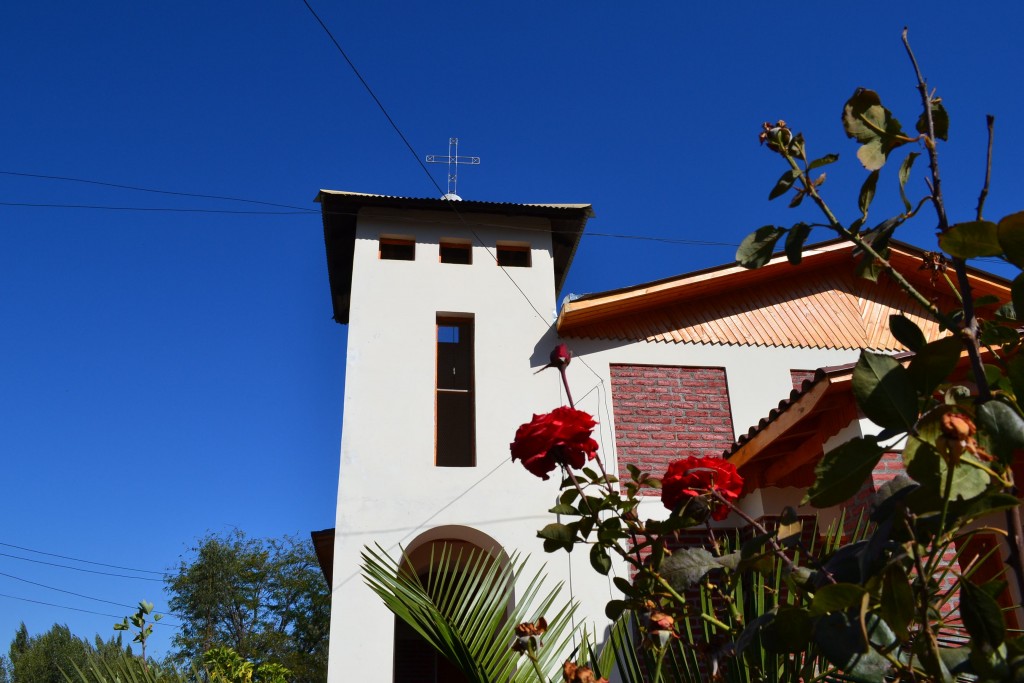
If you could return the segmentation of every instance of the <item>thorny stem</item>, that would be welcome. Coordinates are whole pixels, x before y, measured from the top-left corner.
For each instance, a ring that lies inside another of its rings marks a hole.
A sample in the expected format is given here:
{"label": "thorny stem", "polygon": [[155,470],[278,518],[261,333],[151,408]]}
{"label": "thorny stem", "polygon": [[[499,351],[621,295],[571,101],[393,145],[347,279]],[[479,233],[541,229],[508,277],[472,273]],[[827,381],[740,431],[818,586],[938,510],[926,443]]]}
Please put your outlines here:
{"label": "thorny stem", "polygon": [[[719,501],[728,507],[742,519],[757,530],[759,533],[768,537],[768,542],[774,553],[783,563],[787,570],[793,572],[798,568],[786,554],[773,535],[772,536],[764,526],[738,507],[728,501],[716,490],[712,489],[711,494]],[[822,575],[832,584],[836,583],[835,578],[825,569],[821,568]]]}
{"label": "thorny stem", "polygon": [[[616,552],[626,561],[638,569],[643,569],[643,563],[635,530],[631,527],[630,531],[633,541],[633,547],[635,551],[636,557],[632,557],[616,543],[612,545]],[[584,505],[586,505],[587,511],[594,520],[596,525],[600,522],[598,514],[593,510],[582,486],[570,467],[563,466],[564,471],[571,481],[578,492]]]}
{"label": "thorny stem", "polygon": [[941,180],[939,170],[934,121],[932,110],[933,98],[928,92],[926,83],[908,40],[908,29],[904,27],[901,36],[906,51],[914,69],[918,83],[917,88],[920,94],[927,122],[927,136],[925,143],[929,158],[929,164],[932,177],[932,200],[938,215],[940,233],[944,233],[949,228],[941,187]]}
{"label": "thorny stem", "polygon": [[937,307],[922,294],[877,251],[857,233],[851,231],[839,221],[819,193],[813,183],[789,154],[785,152],[783,155],[794,170],[798,173],[806,193],[815,203],[823,213],[829,222],[829,227],[843,237],[852,242],[877,262],[899,286],[931,315],[951,330],[955,328],[955,324],[940,312]]}
{"label": "thorny stem", "polygon": [[562,379],[563,385],[565,389],[568,401],[571,408],[575,409],[575,405],[568,382],[564,364],[558,368]]}
{"label": "thorny stem", "polygon": [[[601,473],[605,491],[610,495],[614,493],[608,478],[607,472],[604,466],[602,457],[598,454],[595,459]],[[558,368],[560,373],[570,407],[575,409],[575,404],[572,396],[564,364]],[[597,516],[590,507],[583,490],[570,468],[566,468],[577,489],[580,493],[596,522],[598,522]],[[640,554],[638,538],[635,530],[630,524],[630,533],[636,553],[637,562],[642,563],[642,559]]]}
{"label": "thorny stem", "polygon": [[987,123],[988,141],[986,159],[986,167],[984,183],[981,191],[979,197],[976,214],[976,220],[981,221],[983,218],[983,207],[989,191],[991,172],[992,155],[994,131],[994,121],[995,119],[993,115],[987,115],[986,119]]}
{"label": "thorny stem", "polygon": [[[909,43],[907,35],[908,31],[906,26],[902,33],[902,40],[915,72],[928,132],[924,142],[928,153],[931,176],[932,202],[936,210],[938,221],[937,229],[941,235],[949,230],[949,226],[941,186],[933,111],[933,105],[937,100],[928,91],[927,85]],[[974,301],[964,259],[954,257],[953,262],[958,284],[963,295],[964,322],[962,327],[964,344],[967,350],[972,370],[978,389],[978,403],[984,403],[992,398],[981,359],[978,341],[979,325],[974,309]],[[979,202],[979,214],[983,205]]]}
{"label": "thorny stem", "polygon": [[927,579],[928,575],[924,567],[917,543],[913,540],[915,536],[912,528],[905,515],[902,520],[911,539],[910,544],[920,586],[921,594],[918,604],[920,611],[921,626],[926,636],[926,645],[930,651],[932,661],[939,661],[939,649],[936,634],[928,618],[929,612],[928,586]]}

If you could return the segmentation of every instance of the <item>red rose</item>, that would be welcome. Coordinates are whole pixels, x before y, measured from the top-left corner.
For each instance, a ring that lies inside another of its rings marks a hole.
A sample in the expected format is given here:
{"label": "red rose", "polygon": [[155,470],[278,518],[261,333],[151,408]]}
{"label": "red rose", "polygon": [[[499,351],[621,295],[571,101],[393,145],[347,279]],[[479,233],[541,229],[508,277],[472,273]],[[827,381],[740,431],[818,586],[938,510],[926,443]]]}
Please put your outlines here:
{"label": "red rose", "polygon": [[[691,456],[675,461],[669,465],[668,469],[662,480],[662,502],[668,509],[673,511],[688,498],[702,496],[713,490],[718,492],[724,499],[731,503],[737,501],[742,491],[743,480],[733,465],[723,458],[703,458]],[[724,520],[729,514],[729,508],[720,504],[712,506],[712,517],[716,520]]]}
{"label": "red rose", "polygon": [[591,432],[596,423],[589,414],[569,407],[560,407],[547,414],[534,416],[531,422],[521,425],[516,432],[514,441],[510,445],[512,460],[520,460],[527,470],[545,480],[549,479],[548,474],[561,464],[580,469],[587,460],[595,458],[598,445],[591,437]]}

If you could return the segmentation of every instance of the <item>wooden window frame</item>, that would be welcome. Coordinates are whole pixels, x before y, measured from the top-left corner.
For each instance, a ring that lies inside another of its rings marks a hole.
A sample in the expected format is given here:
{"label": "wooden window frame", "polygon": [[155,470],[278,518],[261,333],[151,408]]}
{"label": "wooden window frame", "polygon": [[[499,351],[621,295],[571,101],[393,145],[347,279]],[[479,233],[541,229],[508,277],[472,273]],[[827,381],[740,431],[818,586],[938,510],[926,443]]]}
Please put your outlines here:
{"label": "wooden window frame", "polygon": [[[532,250],[530,246],[526,245],[497,243],[496,248],[496,261],[498,266],[505,267],[519,267],[528,268],[532,267]],[[521,253],[526,253],[525,264],[503,262],[503,255],[508,254],[518,254]]]}
{"label": "wooden window frame", "polygon": [[[416,243],[414,239],[409,238],[380,237],[378,245],[378,259],[380,260],[415,261]],[[411,253],[409,258],[392,256],[385,255],[385,247],[408,247]]]}
{"label": "wooden window frame", "polygon": [[[443,240],[439,244],[439,250],[438,259],[440,263],[455,265],[472,265],[473,258],[472,249],[472,244],[465,242],[458,242]],[[465,260],[445,260],[445,250],[461,252],[465,254]]]}

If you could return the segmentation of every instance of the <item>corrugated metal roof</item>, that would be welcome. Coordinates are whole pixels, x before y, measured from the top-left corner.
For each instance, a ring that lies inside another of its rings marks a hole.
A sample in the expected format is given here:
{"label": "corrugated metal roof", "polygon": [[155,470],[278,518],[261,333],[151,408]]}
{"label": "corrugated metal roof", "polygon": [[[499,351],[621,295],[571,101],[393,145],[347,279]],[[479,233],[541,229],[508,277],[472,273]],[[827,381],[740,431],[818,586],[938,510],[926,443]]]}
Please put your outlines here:
{"label": "corrugated metal roof", "polygon": [[441,198],[415,197],[407,197],[322,189],[315,198],[315,202],[321,202],[323,195],[332,195],[356,198],[362,198],[384,200],[396,200],[404,202],[436,202],[440,206],[455,204],[457,208],[465,206],[469,207],[514,208],[528,207],[573,210],[590,210],[590,217],[593,217],[592,205],[584,203],[528,203],[492,202],[462,199],[456,200],[449,200]]}

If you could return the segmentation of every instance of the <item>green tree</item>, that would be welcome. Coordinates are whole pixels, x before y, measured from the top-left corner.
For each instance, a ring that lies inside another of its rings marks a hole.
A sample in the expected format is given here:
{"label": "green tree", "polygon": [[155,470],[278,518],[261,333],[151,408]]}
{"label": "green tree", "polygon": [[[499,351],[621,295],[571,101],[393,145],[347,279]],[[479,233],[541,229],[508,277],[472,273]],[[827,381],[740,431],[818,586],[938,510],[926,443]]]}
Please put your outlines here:
{"label": "green tree", "polygon": [[77,668],[86,667],[89,662],[110,663],[132,655],[131,647],[124,645],[120,636],[105,640],[97,634],[92,644],[85,638],[75,636],[66,625],[55,625],[42,635],[31,636],[23,622],[10,645],[9,658],[0,657],[0,683],[65,683],[64,672],[70,674]]}
{"label": "green tree", "polygon": [[229,647],[241,657],[258,665],[268,662],[278,663],[290,670],[296,683],[325,680],[329,621],[329,589],[320,572],[311,543],[306,539],[286,536],[280,539],[254,539],[237,530],[223,535],[211,534],[201,539],[181,561],[176,573],[167,580],[172,597],[168,605],[183,625],[174,640],[175,652],[172,659],[178,664],[200,665],[203,654],[216,647]]}

